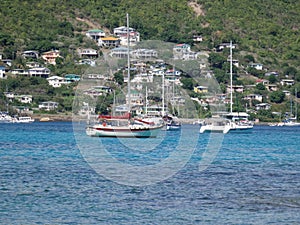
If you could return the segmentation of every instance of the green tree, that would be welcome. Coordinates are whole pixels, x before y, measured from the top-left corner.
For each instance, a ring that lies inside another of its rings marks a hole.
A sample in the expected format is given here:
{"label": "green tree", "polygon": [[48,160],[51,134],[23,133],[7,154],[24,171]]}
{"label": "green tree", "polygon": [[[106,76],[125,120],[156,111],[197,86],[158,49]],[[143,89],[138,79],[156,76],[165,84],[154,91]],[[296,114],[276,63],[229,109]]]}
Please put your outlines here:
{"label": "green tree", "polygon": [[268,79],[271,84],[273,84],[277,82],[278,81],[276,76],[272,74],[273,75],[270,75]]}
{"label": "green tree", "polygon": [[124,83],[124,79],[122,71],[120,71],[114,74],[114,79],[119,85],[123,85]]}
{"label": "green tree", "polygon": [[259,83],[256,85],[256,89],[262,91],[266,90],[266,87],[262,84],[264,83]]}
{"label": "green tree", "polygon": [[251,55],[247,55],[243,57],[245,58],[244,59],[246,63],[255,62],[255,60],[253,56]]}
{"label": "green tree", "polygon": [[226,62],[226,58],[222,55],[218,53],[210,53],[208,60],[210,64],[212,67],[222,69],[224,62]]}
{"label": "green tree", "polygon": [[284,101],[285,95],[282,91],[273,91],[275,92],[271,92],[269,96],[270,101],[276,103],[282,103]]}
{"label": "green tree", "polygon": [[194,86],[194,82],[192,78],[182,78],[181,81],[183,85],[182,87],[185,89],[192,90],[193,90]]}
{"label": "green tree", "polygon": [[284,75],[294,76],[293,77],[297,74],[297,69],[293,67],[288,67],[284,69]]}

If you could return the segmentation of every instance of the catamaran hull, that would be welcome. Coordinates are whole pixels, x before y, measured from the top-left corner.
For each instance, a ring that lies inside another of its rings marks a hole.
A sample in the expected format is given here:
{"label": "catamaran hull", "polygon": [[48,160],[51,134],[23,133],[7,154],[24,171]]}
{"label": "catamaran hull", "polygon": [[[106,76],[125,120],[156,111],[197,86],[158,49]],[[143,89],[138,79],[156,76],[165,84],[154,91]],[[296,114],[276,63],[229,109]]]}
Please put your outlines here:
{"label": "catamaran hull", "polygon": [[251,130],[253,127],[253,125],[248,123],[243,123],[241,124],[230,121],[224,125],[223,123],[219,123],[202,125],[200,129],[200,133],[210,132],[223,133],[225,134],[231,131],[236,131]]}
{"label": "catamaran hull", "polygon": [[217,126],[207,125],[203,125],[202,127],[201,125],[200,132],[201,133],[211,132],[214,133],[223,133],[225,134],[229,132],[230,128],[230,126]]}

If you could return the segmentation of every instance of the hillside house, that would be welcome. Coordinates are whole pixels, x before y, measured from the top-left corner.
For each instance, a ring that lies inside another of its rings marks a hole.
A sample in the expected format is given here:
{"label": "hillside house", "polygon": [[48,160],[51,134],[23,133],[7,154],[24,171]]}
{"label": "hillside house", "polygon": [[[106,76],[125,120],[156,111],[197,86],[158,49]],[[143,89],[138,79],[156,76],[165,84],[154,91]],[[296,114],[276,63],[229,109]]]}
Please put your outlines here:
{"label": "hillside house", "polygon": [[[140,40],[139,33],[137,32],[132,32],[129,34],[129,46],[135,46]],[[127,34],[126,35],[120,36],[119,37],[120,41],[120,45],[125,46],[127,46],[128,44],[128,39]]]}
{"label": "hillside house", "polygon": [[9,101],[11,102],[15,99],[22,103],[27,104],[31,104],[32,102],[32,95],[15,95],[14,93],[10,92],[4,92],[4,94]]}
{"label": "hillside house", "polygon": [[55,87],[53,88],[61,87],[61,85],[69,83],[65,80],[65,78],[58,76],[52,76],[48,78],[47,79],[47,80],[50,86]]}
{"label": "hillside house", "polygon": [[132,46],[136,45],[137,42],[140,42],[140,33],[135,30],[136,29],[130,28],[129,29],[128,33],[127,31],[127,27],[123,26],[115,28],[114,28],[113,32],[115,36],[119,37],[120,41],[120,45],[127,46],[128,44],[128,35],[127,35],[129,32],[129,45]]}
{"label": "hillside house", "polygon": [[228,48],[232,47],[232,49],[235,49],[237,47],[236,44],[232,44],[231,46],[231,43],[223,43],[219,44],[216,48],[216,51],[222,51],[226,48]]}
{"label": "hillside house", "polygon": [[83,49],[79,48],[80,49],[77,49],[78,54],[80,58],[97,58],[98,56],[98,51],[94,49],[90,48]]}
{"label": "hillside house", "polygon": [[46,101],[48,102],[43,102],[39,104],[39,109],[42,110],[49,111],[54,110],[58,108],[59,103],[50,101]]}
{"label": "hillside house", "polygon": [[287,90],[283,90],[282,92],[286,95],[284,96],[290,96],[291,94],[291,92]]}
{"label": "hillside house", "polygon": [[201,61],[200,60],[199,65],[200,70],[206,69],[207,67],[207,63],[203,61]]}
{"label": "hillside house", "polygon": [[178,44],[174,46],[173,49],[173,54],[175,59],[182,59],[182,56],[187,53],[191,52],[191,46],[188,44]]}
{"label": "hillside house", "polygon": [[26,104],[31,104],[32,102],[32,95],[16,95],[15,98],[20,102]]}
{"label": "hillside house", "polygon": [[[153,74],[142,73],[138,73],[138,75],[137,73],[131,81],[131,83],[152,83],[153,81]],[[139,87],[138,89],[140,89]]]}
{"label": "hillside house", "polygon": [[[122,27],[118,27],[113,29],[113,33],[114,35],[119,37],[127,34],[127,27],[125,26],[120,26]],[[134,28],[130,28],[129,26],[129,31],[128,31],[129,33],[134,32],[135,32],[135,29]]]}
{"label": "hillside house", "polygon": [[165,76],[164,74],[165,79],[165,83],[166,81],[165,85],[169,84],[168,81],[173,82],[175,82],[177,85],[180,81],[180,79],[181,71],[179,71],[175,69],[169,69],[165,71]]}
{"label": "hillside house", "polygon": [[22,69],[14,69],[10,70],[10,73],[17,76],[29,76],[29,74],[28,70]]}
{"label": "hillside house", "polygon": [[244,100],[248,100],[253,101],[251,100],[256,100],[260,102],[264,101],[263,100],[263,96],[259,94],[250,94],[244,97]]}
{"label": "hillside house", "polygon": [[173,53],[174,59],[191,60],[197,59],[199,54],[199,53],[191,51],[191,46],[188,44],[177,44],[173,49]]}
{"label": "hillside house", "polygon": [[[239,60],[237,59],[232,59],[232,63],[234,66],[239,67]],[[227,62],[230,62],[230,57],[228,57],[227,60]]]}
{"label": "hillside house", "polygon": [[150,59],[157,58],[158,54],[156,50],[146,49],[135,49],[137,50],[132,50],[130,53],[130,55],[133,57],[131,58],[140,59]]}
{"label": "hillside house", "polygon": [[35,77],[48,78],[51,72],[50,69],[49,69],[45,67],[38,67],[36,68],[32,68],[28,70],[28,75],[31,77]]}
{"label": "hillside house", "polygon": [[79,82],[81,78],[80,75],[72,74],[66,74],[64,77],[64,78],[67,83],[78,82]]}
{"label": "hillside house", "polygon": [[91,30],[90,30],[86,32],[86,36],[96,41],[97,41],[101,38],[105,37],[106,36],[104,31],[100,29],[93,29]]}
{"label": "hillside house", "polygon": [[[232,85],[232,90],[234,94],[234,92],[243,93],[244,91],[244,86],[242,85]],[[227,93],[230,93],[231,91],[231,87],[229,86],[227,86]]]}
{"label": "hillside house", "polygon": [[145,72],[149,71],[146,69],[148,68],[146,63],[138,61],[139,60],[131,60],[131,64],[133,64],[133,65],[136,69],[137,71],[141,72]]}
{"label": "hillside house", "polygon": [[197,93],[207,93],[208,91],[208,87],[204,86],[198,86],[194,87],[194,92]]}
{"label": "hillside house", "polygon": [[111,49],[109,55],[113,57],[120,58],[127,58],[128,54],[128,48],[122,47],[119,47]]}
{"label": "hillside house", "polygon": [[93,87],[84,91],[84,94],[96,98],[99,96],[104,96],[112,92],[113,91],[110,87],[106,86],[96,86],[94,87]]}
{"label": "hillside house", "polygon": [[29,107],[25,106],[13,106],[14,110],[16,110],[16,112],[20,115],[24,114],[26,115],[34,113],[32,112],[34,111],[30,111]]}
{"label": "hillside house", "polygon": [[[133,106],[142,106],[144,103],[144,98],[143,94],[136,90],[131,90],[130,95],[130,104]],[[126,96],[126,104],[128,104],[128,93]]]}
{"label": "hillside house", "polygon": [[40,63],[32,61],[28,62],[26,62],[26,67],[31,68],[37,68],[42,67]]}
{"label": "hillside house", "polygon": [[292,79],[282,79],[280,82],[281,85],[284,86],[291,86],[295,84],[295,81]]}
{"label": "hillside house", "polygon": [[38,59],[39,55],[38,51],[30,50],[22,52],[21,56],[24,58]]}
{"label": "hillside house", "polygon": [[269,80],[263,79],[257,79],[255,82],[256,85],[260,83],[261,83],[265,86],[269,85]]}
{"label": "hillside house", "polygon": [[42,60],[43,58],[46,62],[46,63],[54,65],[56,65],[56,60],[58,57],[62,57],[60,55],[60,51],[58,50],[53,50],[46,52],[42,53]]}
{"label": "hillside house", "polygon": [[111,37],[105,37],[103,38],[99,38],[98,41],[98,45],[101,47],[110,48],[114,48],[120,46],[120,40],[119,38]]}
{"label": "hillside house", "polygon": [[277,85],[275,84],[270,84],[266,85],[267,90],[270,91],[277,91],[278,89]]}
{"label": "hillside house", "polygon": [[91,59],[83,59],[81,60],[80,60],[76,63],[79,65],[88,65],[92,67],[96,66],[96,61]]}
{"label": "hillside house", "polygon": [[202,42],[203,40],[203,39],[202,35],[193,35],[193,42]]}
{"label": "hillside house", "polygon": [[5,64],[10,67],[12,66],[12,61],[14,60],[8,59],[1,59],[1,61]]}
{"label": "hillside house", "polygon": [[263,64],[257,63],[253,63],[253,62],[249,64],[248,67],[255,68],[257,70],[263,70]]}
{"label": "hillside house", "polygon": [[166,77],[171,76],[180,76],[181,75],[181,71],[179,71],[175,69],[169,69],[165,71],[165,75]]}
{"label": "hillside house", "polygon": [[260,103],[255,105],[256,110],[267,110],[271,109],[271,104],[267,103]]}
{"label": "hillside house", "polygon": [[181,59],[184,60],[194,60],[198,58],[199,53],[191,51],[190,52],[186,52],[182,54]]}
{"label": "hillside house", "polygon": [[88,74],[83,76],[85,77],[83,78],[87,79],[100,80],[104,80],[102,81],[106,80],[109,80],[109,75],[101,74]]}
{"label": "hillside house", "polygon": [[157,62],[158,63],[152,64],[150,65],[150,69],[154,70],[155,69],[160,69],[165,70],[166,68],[166,63],[165,65],[164,61],[160,60],[156,60]]}
{"label": "hillside house", "polygon": [[279,76],[279,73],[275,71],[270,71],[272,72],[267,72],[263,75],[265,76],[269,76],[273,75],[277,77]]}
{"label": "hillside house", "polygon": [[[147,115],[152,116],[164,116],[162,115],[163,107],[160,105],[148,105],[147,108]],[[164,110],[164,112],[167,114],[168,111],[166,107]],[[146,108],[144,110],[146,113]]]}
{"label": "hillside house", "polygon": [[165,72],[164,69],[160,69],[158,68],[159,69],[154,69],[149,72],[152,74],[158,76],[163,76]]}

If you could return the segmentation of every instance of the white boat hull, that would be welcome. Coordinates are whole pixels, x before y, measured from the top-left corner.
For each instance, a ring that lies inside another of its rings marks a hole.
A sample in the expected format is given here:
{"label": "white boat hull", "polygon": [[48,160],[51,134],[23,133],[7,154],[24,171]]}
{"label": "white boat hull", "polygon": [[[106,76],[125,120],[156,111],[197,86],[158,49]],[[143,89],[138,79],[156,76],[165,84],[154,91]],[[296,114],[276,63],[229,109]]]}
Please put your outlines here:
{"label": "white boat hull", "polygon": [[296,122],[287,122],[289,123],[284,123],[283,126],[300,126],[300,123]]}
{"label": "white boat hull", "polygon": [[130,127],[109,127],[100,125],[97,125],[89,127],[86,129],[86,133],[88,136],[97,137],[108,137],[129,138],[153,138],[157,136],[159,131],[162,127],[161,126],[149,127],[134,126]]}
{"label": "white boat hull", "polygon": [[231,123],[231,127],[230,130],[248,130],[253,128],[253,125],[251,124],[241,124]]}
{"label": "white boat hull", "polygon": [[219,133],[223,133],[225,134],[229,132],[230,128],[230,126],[228,125],[223,126],[207,125],[202,125],[200,129],[200,133],[211,132]]}
{"label": "white boat hull", "polygon": [[166,130],[180,130],[181,129],[181,125],[169,125],[167,123],[166,127]]}
{"label": "white boat hull", "polygon": [[15,118],[13,121],[13,123],[31,123],[35,121],[36,120],[30,117],[18,117],[20,118]]}
{"label": "white boat hull", "polygon": [[249,130],[253,128],[253,125],[250,123],[241,123],[225,120],[223,121],[214,121],[208,124],[205,124],[200,127],[200,133],[211,132],[217,132],[226,134],[227,133],[230,131],[243,130]]}

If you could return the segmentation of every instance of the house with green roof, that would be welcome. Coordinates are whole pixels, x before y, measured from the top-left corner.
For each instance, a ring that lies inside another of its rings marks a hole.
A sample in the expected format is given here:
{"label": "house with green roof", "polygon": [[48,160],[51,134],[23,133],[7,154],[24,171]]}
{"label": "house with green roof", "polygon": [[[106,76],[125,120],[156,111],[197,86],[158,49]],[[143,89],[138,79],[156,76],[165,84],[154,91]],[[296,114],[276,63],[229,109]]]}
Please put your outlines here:
{"label": "house with green roof", "polygon": [[96,41],[98,41],[99,38],[101,38],[105,37],[105,32],[103,30],[99,29],[94,29],[90,30],[86,32],[86,36]]}

